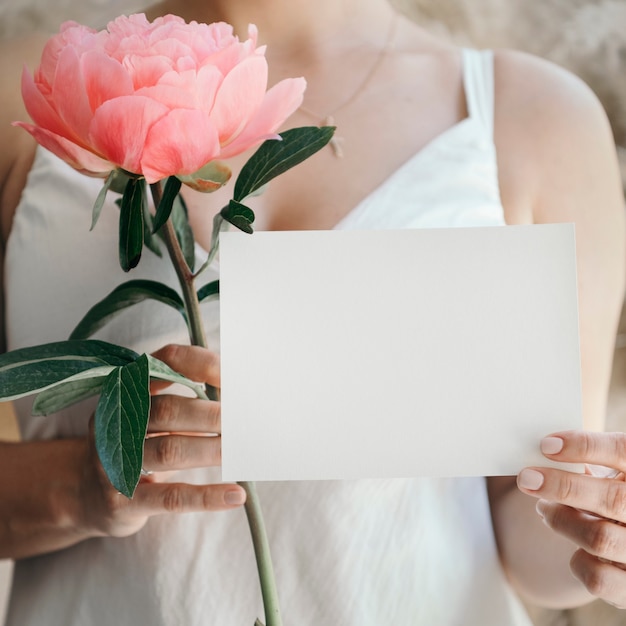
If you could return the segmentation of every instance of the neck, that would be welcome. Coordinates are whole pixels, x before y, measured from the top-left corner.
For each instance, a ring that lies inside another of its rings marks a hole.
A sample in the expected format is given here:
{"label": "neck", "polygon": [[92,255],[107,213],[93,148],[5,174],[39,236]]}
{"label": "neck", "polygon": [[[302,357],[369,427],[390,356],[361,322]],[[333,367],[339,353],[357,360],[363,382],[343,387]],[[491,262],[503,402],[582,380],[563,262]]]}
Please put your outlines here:
{"label": "neck", "polygon": [[204,22],[224,21],[232,25],[240,38],[246,38],[248,24],[253,23],[259,28],[259,43],[268,45],[267,55],[293,59],[295,63],[302,64],[309,58],[314,61],[323,53],[333,56],[341,54],[342,48],[349,49],[357,43],[378,46],[385,35],[385,29],[393,10],[386,0],[164,0],[146,11],[150,19],[168,13],[176,14],[188,21],[194,20]]}
{"label": "neck", "polygon": [[308,112],[309,124],[314,116],[321,118],[345,109],[345,104],[358,97],[370,81],[370,74],[377,69],[383,53],[390,43],[390,35],[395,13],[387,0],[164,0],[146,13],[150,19],[169,13],[178,15],[187,21],[212,22],[223,21],[232,25],[240,39],[247,38],[248,24],[254,23],[259,29],[259,43],[268,45],[266,55],[270,69],[269,84],[273,84],[286,77],[305,76],[308,86],[303,111],[317,111],[316,115]]}

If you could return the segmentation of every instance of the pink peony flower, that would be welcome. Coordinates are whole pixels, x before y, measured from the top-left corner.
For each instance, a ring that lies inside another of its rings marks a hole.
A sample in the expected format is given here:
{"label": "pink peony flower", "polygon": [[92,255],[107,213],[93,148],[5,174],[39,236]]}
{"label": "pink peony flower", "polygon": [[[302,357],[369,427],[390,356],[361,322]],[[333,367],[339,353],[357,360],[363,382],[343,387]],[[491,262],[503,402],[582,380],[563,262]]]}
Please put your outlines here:
{"label": "pink peony flower", "polygon": [[34,124],[15,122],[32,134],[38,142],[78,170],[97,176],[106,176],[112,169],[119,168],[144,177],[152,183],[172,175],[189,176],[211,161],[230,158],[276,135],[277,128],[301,105],[305,82],[303,78],[285,79],[267,91],[268,70],[263,47],[257,47],[257,32],[255,26],[249,26],[248,41],[241,42],[234,36],[232,27],[225,23],[201,24],[170,15],[149,22],[143,14],[119,17],[100,32],[72,22],[65,23],[44,49],[40,65],[32,77],[26,69],[22,78],[23,99]]}

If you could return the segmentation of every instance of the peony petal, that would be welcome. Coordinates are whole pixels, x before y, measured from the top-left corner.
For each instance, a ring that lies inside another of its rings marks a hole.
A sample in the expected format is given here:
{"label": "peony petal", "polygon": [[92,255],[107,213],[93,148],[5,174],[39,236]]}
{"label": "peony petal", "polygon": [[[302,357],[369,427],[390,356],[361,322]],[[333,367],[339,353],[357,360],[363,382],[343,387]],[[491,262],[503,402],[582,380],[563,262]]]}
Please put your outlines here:
{"label": "peony petal", "polygon": [[157,84],[162,76],[173,69],[172,61],[164,56],[145,56],[132,54],[125,57],[122,62],[126,70],[132,78],[134,87],[136,89]]}
{"label": "peony petal", "polygon": [[52,100],[59,115],[77,138],[86,143],[93,114],[83,79],[80,60],[75,49],[68,47],[61,52],[58,61],[54,83],[52,87]]}
{"label": "peony petal", "polygon": [[152,183],[172,175],[187,175],[195,172],[212,160],[218,157],[220,152],[217,130],[206,113],[198,110],[188,110],[178,109],[171,112],[153,125],[147,138],[141,165],[143,173],[148,183]]}
{"label": "peony petal", "polygon": [[76,170],[96,176],[105,177],[115,166],[111,163],[86,150],[74,143],[61,136],[57,135],[42,128],[16,121],[13,125],[21,127],[28,131],[40,145],[47,149],[63,160]]}
{"label": "peony petal", "polygon": [[176,64],[175,70],[178,72],[183,72],[191,70],[195,71],[197,67],[197,63],[195,59],[191,56],[185,56],[177,59]]}
{"label": "peony petal", "polygon": [[197,107],[209,113],[213,109],[217,93],[223,81],[223,75],[214,65],[208,65],[200,69],[197,73],[196,91],[197,97]]}
{"label": "peony petal", "polygon": [[24,68],[22,75],[22,80],[21,84],[22,96],[27,112],[35,124],[55,134],[67,137],[69,139],[76,138],[60,117],[49,100],[43,95],[26,68]]}
{"label": "peony petal", "polygon": [[216,97],[214,106],[210,116],[218,129],[221,145],[226,144],[242,131],[263,101],[267,84],[267,63],[264,57],[253,56],[244,60],[233,69],[224,79]]}
{"label": "peony petal", "polygon": [[200,64],[206,59],[222,50],[233,47],[238,48],[238,40],[234,35],[232,26],[223,22],[208,24],[197,24],[190,34],[189,31],[186,39],[194,53],[196,59]]}
{"label": "peony petal", "polygon": [[173,60],[182,57],[191,55],[192,51],[186,42],[175,40],[177,39],[166,39],[153,42],[151,49],[154,54],[167,56],[169,58]]}
{"label": "peony petal", "polygon": [[177,87],[169,85],[157,85],[136,90],[136,96],[144,96],[163,104],[170,110],[180,108],[194,108],[195,100],[193,92]]}
{"label": "peony petal", "polygon": [[257,111],[254,117],[240,134],[228,145],[222,148],[221,158],[230,158],[239,154],[256,145],[276,132],[284,122],[302,103],[306,82],[303,78],[290,78],[279,82],[266,93],[262,104]]}
{"label": "peony petal", "polygon": [[133,35],[126,38],[120,39],[111,35],[106,33],[107,37],[103,41],[103,51],[109,56],[123,63],[124,59],[129,56],[135,54],[146,56],[150,52],[144,40],[138,35]]}
{"label": "peony petal", "polygon": [[250,41],[253,48],[256,48],[258,39],[258,29],[256,25],[254,24],[249,24],[248,27],[248,35],[249,41]]}
{"label": "peony petal", "polygon": [[124,96],[106,102],[95,112],[90,131],[90,138],[96,151],[104,156],[113,163],[132,173],[142,174],[141,163],[147,135],[154,124],[168,113],[167,107],[149,98],[140,96]]}
{"label": "peony petal", "polygon": [[222,75],[216,68],[209,66],[198,71],[192,70],[179,73],[174,71],[164,74],[156,86],[139,89],[136,93],[152,98],[163,103],[171,109],[178,108],[188,109],[192,108],[204,110],[208,114],[213,105],[217,91],[223,79]]}
{"label": "peony petal", "polygon": [[196,72],[194,67],[193,69],[184,71],[176,70],[169,71],[161,76],[158,82],[159,86],[164,85],[179,88],[190,92],[194,91],[196,79]]}
{"label": "peony petal", "polygon": [[80,63],[86,92],[92,113],[107,100],[133,93],[133,82],[129,74],[119,62],[107,56],[100,51],[93,50],[86,53],[81,57]]}
{"label": "peony petal", "polygon": [[35,76],[37,82],[42,82],[49,86],[53,84],[59,55],[65,45],[62,34],[57,34],[49,39],[46,43],[43,49],[40,64],[36,71]]}
{"label": "peony petal", "polygon": [[144,13],[129,15],[122,15],[111,21],[107,25],[107,30],[109,34],[116,38],[123,39],[141,32],[147,32],[153,27],[148,20]]}
{"label": "peony petal", "polygon": [[221,49],[212,51],[208,55],[199,58],[198,65],[202,67],[208,66],[212,66],[218,69],[224,77],[239,63],[241,56],[240,47],[235,40],[233,43]]}
{"label": "peony petal", "polygon": [[84,26],[72,21],[67,21],[62,24],[60,28],[60,32],[49,39],[46,43],[42,52],[41,62],[36,74],[36,80],[44,82],[48,85],[52,85],[55,78],[57,63],[62,50],[69,46],[79,50],[84,50],[93,47],[98,38],[98,34],[94,29]]}

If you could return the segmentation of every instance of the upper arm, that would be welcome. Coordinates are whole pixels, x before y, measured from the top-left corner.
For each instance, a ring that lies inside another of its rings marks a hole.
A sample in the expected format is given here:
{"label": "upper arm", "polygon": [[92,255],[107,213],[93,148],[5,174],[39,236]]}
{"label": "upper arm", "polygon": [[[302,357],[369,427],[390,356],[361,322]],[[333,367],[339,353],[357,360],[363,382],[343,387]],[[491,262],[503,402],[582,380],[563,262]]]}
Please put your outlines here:
{"label": "upper arm", "polygon": [[496,142],[500,143],[503,203],[511,206],[512,221],[531,221],[535,223],[574,222],[576,235],[583,402],[583,413],[586,428],[601,429],[604,420],[616,330],[624,295],[625,275],[625,240],[624,201],[615,146],[607,118],[597,98],[582,81],[556,66],[524,54],[502,51],[496,57],[496,124]]}
{"label": "upper arm", "polygon": [[4,247],[11,228],[13,216],[34,157],[35,145],[33,138],[21,129],[12,126],[12,122],[18,120],[27,120],[28,116],[22,102],[20,85],[22,69],[25,63],[31,70],[38,61],[45,38],[39,34],[21,40],[0,42],[0,221],[0,351],[4,350],[3,290],[2,286]]}
{"label": "upper arm", "polygon": [[0,225],[3,242],[6,238],[10,230],[12,215],[19,200],[34,153],[35,147],[34,139],[22,129],[12,126],[12,121],[29,119],[21,95],[21,78],[23,67],[27,66],[31,71],[38,62],[46,37],[36,34],[24,39],[0,42],[0,144],[2,148],[0,152]]}

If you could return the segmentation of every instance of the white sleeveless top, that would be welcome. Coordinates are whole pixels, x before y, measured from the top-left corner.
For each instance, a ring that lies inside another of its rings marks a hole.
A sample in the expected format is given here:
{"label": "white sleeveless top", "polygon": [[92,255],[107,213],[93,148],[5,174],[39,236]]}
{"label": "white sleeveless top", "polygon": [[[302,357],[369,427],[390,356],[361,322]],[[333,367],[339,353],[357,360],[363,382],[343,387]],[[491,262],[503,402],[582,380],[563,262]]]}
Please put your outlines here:
{"label": "white sleeveless top", "polygon": [[[272,547],[285,625],[366,626],[465,626],[469,625],[530,626],[530,621],[504,579],[496,551],[484,478],[267,483],[258,485]],[[152,626],[243,626],[263,617],[254,560],[244,513],[240,511],[155,517],[138,534],[124,539],[92,538],[66,550],[17,563],[7,623],[11,626],[96,626],[148,624]],[[94,232],[89,234],[90,208],[102,183],[82,176],[44,150],[39,150],[17,213],[7,249],[6,272],[8,341],[11,348],[64,339],[89,307],[128,277],[119,268],[117,258],[117,208],[107,205]],[[349,229],[442,227],[504,225],[493,140],[493,64],[491,52],[464,51],[464,81],[470,115],[426,146],[346,216],[336,228]],[[124,313],[97,336],[147,352],[171,341],[185,341],[185,330],[177,314],[160,304],[144,303]],[[67,437],[84,433],[93,403],[85,403],[48,418],[29,417],[29,401],[17,405],[23,435],[27,438]],[[177,284],[167,262],[147,251],[133,276]],[[204,312],[213,346],[217,341],[217,306],[207,305]],[[217,471],[203,470],[176,475],[175,480],[216,481]]]}

